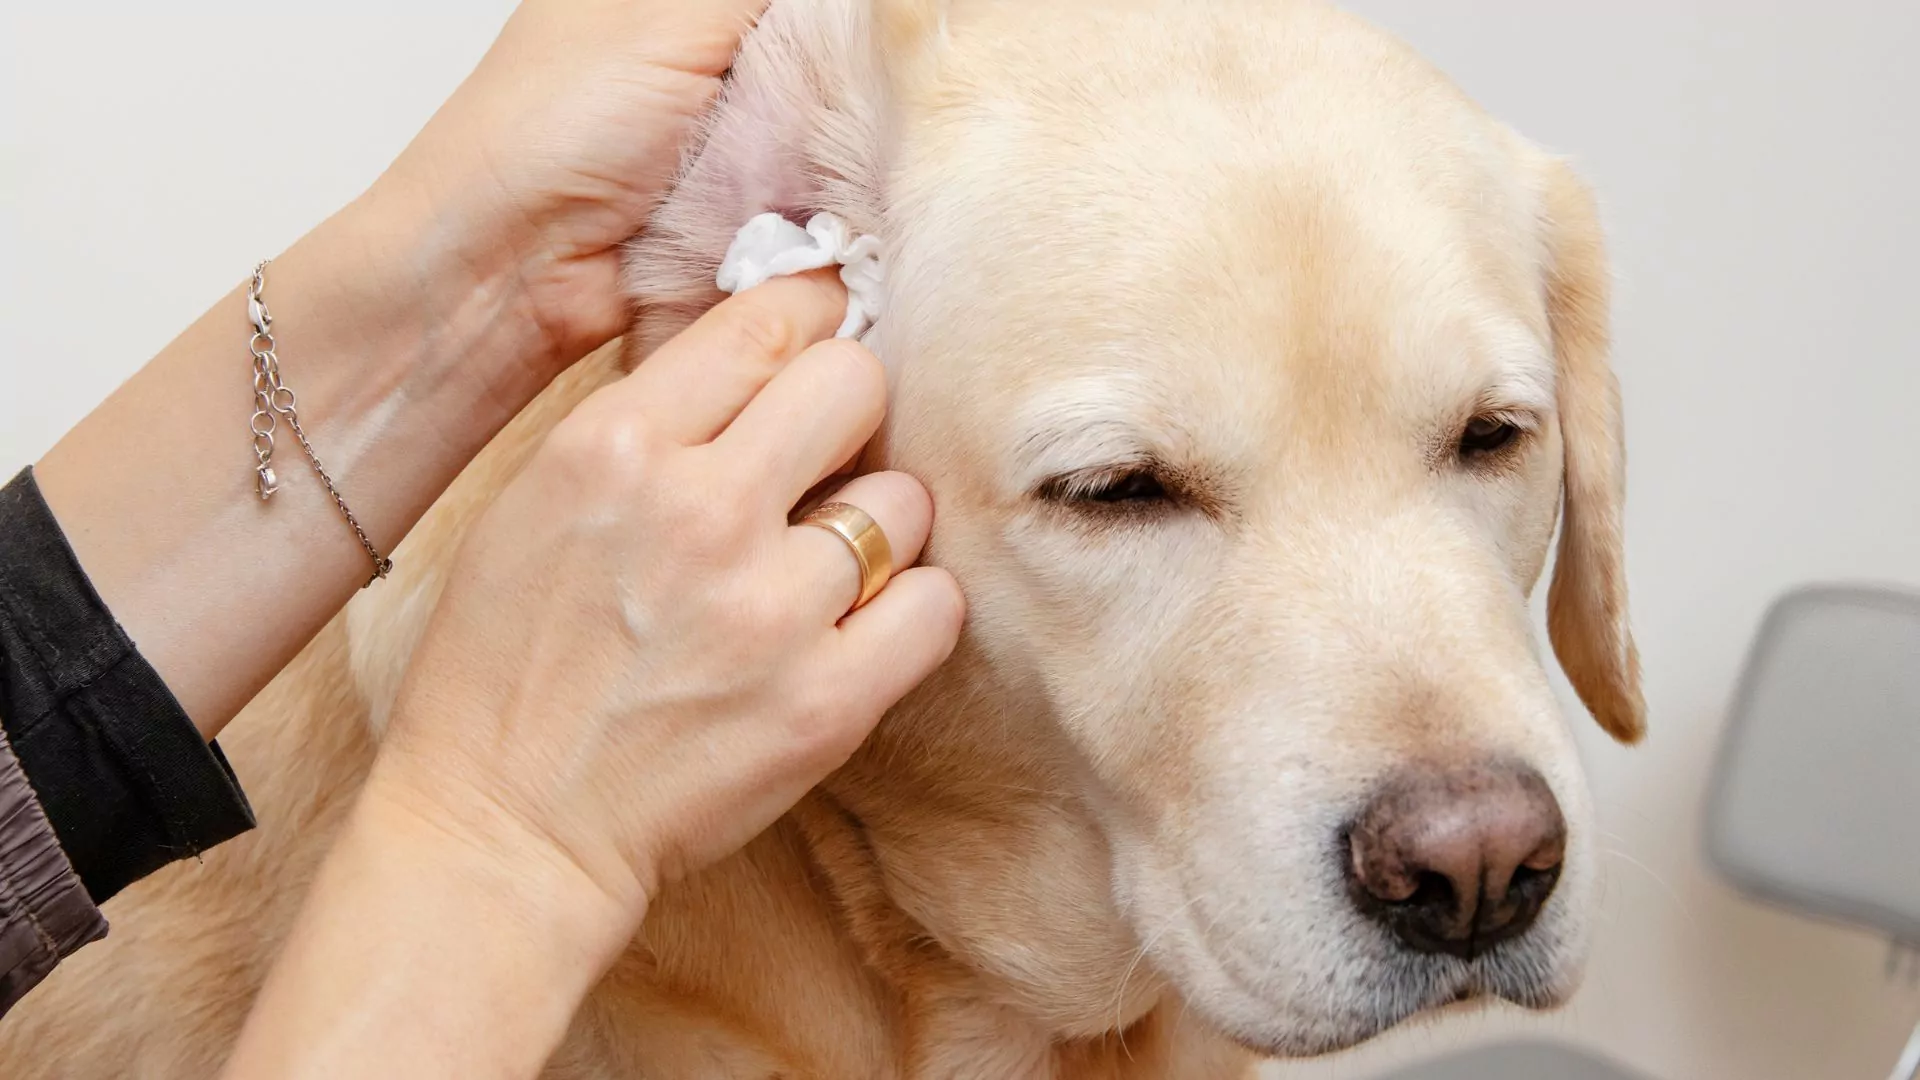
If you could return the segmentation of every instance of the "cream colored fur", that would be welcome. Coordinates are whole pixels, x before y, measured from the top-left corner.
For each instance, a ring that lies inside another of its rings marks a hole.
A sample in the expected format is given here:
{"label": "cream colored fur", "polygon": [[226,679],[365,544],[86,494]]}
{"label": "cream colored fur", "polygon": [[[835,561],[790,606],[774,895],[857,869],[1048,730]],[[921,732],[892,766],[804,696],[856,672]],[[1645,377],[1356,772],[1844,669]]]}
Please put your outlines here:
{"label": "cream colored fur", "polygon": [[[1583,699],[1617,737],[1637,739],[1643,723],[1621,571],[1621,423],[1606,354],[1606,270],[1591,200],[1567,170],[1489,119],[1410,52],[1360,23],[1307,0],[775,0],[676,195],[631,253],[629,281],[641,311],[626,354],[608,348],[568,374],[491,446],[405,542],[394,578],[359,598],[238,720],[223,739],[260,812],[259,831],[139,885],[109,906],[113,937],[79,955],[0,1026],[0,1072],[11,1078],[208,1076],[217,1066],[370,759],[388,705],[463,530],[567,408],[717,300],[710,277],[733,230],[755,212],[832,210],[890,241],[890,309],[869,341],[894,374],[894,411],[870,462],[912,470],[933,490],[939,514],[929,556],[958,575],[971,601],[968,634],[952,662],[892,714],[850,764],[741,854],[663,892],[631,951],[592,996],[548,1075],[558,1078],[1205,1078],[1246,1075],[1256,1052],[1324,1052],[1466,993],[1553,1005],[1576,985],[1593,899],[1593,841],[1584,786],[1526,616],[1565,490],[1563,541],[1551,594],[1553,643]],[[1472,963],[1407,955],[1350,908],[1339,880],[1338,828],[1393,769],[1514,758],[1546,775],[1573,829],[1564,879],[1538,926],[1502,956]],[[1113,512],[1044,495],[1149,460],[1179,487],[1177,505]],[[1492,409],[1528,429],[1515,454],[1470,467],[1451,452],[1465,421]]]}

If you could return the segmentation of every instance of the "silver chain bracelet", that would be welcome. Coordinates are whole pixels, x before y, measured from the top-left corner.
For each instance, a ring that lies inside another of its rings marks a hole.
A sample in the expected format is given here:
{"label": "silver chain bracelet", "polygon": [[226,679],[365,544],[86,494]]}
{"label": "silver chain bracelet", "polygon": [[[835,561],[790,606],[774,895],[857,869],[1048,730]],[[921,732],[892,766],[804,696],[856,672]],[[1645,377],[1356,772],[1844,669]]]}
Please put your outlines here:
{"label": "silver chain bracelet", "polygon": [[271,327],[273,321],[263,297],[265,268],[270,260],[264,260],[254,269],[247,296],[248,316],[254,331],[249,343],[254,369],[253,387],[256,407],[249,423],[256,457],[257,491],[262,502],[269,500],[279,488],[279,481],[271,462],[279,417],[284,415],[299,445],[340,512],[373,562],[373,572],[363,588],[388,575],[393,563],[375,547],[351,510],[314,450],[298,418],[295,393],[282,382]]}

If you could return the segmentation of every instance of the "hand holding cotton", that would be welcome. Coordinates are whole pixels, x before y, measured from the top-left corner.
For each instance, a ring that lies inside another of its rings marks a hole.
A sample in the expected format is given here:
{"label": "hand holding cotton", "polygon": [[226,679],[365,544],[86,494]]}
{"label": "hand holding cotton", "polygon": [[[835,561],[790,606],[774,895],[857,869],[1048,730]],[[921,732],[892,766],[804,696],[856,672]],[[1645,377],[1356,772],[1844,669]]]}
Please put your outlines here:
{"label": "hand holding cotton", "polygon": [[871,327],[881,311],[884,274],[880,240],[873,235],[855,235],[845,221],[832,213],[816,214],[803,229],[776,212],[755,215],[736,235],[716,274],[717,287],[731,294],[750,289],[771,279],[837,265],[848,293],[848,311],[836,337],[857,339]]}

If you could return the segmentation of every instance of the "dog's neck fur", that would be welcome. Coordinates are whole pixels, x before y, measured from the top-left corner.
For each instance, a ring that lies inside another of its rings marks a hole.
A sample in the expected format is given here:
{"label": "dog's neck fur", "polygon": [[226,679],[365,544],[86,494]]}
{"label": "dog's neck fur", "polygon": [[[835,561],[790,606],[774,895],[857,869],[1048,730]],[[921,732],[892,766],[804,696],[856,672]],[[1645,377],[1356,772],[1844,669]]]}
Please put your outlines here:
{"label": "dog's neck fur", "polygon": [[[1139,944],[1113,906],[1108,852],[1081,793],[1086,787],[1040,705],[1001,685],[976,650],[964,645],[952,661],[891,714],[867,745],[821,790],[867,838],[874,883],[886,902],[917,927],[921,941],[891,943],[920,950],[929,938],[967,972],[974,991],[1014,1006],[1053,1035],[1093,1038],[1123,1029],[1150,1011],[1164,988],[1138,961]],[[867,946],[883,969],[893,961],[877,942]]]}
{"label": "dog's neck fur", "polygon": [[854,759],[792,812],[830,889],[843,929],[903,1009],[901,1031],[905,1075],[913,1077],[1221,1076],[1247,1066],[1251,1058],[1195,1027],[1160,978],[1140,961],[1140,946],[1111,901],[1106,847],[1034,707],[999,687],[978,655],[964,645],[953,660],[889,717]]}

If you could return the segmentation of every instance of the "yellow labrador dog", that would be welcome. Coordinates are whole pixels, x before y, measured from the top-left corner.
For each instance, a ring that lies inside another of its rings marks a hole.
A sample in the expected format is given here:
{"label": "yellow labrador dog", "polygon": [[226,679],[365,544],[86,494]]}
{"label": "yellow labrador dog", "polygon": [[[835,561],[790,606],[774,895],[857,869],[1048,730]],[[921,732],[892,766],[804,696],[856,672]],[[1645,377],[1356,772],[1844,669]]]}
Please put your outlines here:
{"label": "yellow labrador dog", "polygon": [[734,231],[756,212],[837,213],[889,243],[889,305],[870,341],[896,381],[892,418],[871,460],[921,476],[939,507],[930,557],[956,573],[971,599],[967,637],[953,661],[893,713],[850,763],[741,854],[665,891],[636,943],[583,1008],[552,1078],[1223,1078],[1249,1074],[1257,1055],[1312,1055],[1355,1044],[1422,1010],[1477,996],[1548,1008],[1574,989],[1589,933],[1596,870],[1588,796],[1530,629],[1527,601],[1561,520],[1549,629],[1561,664],[1601,725],[1630,742],[1644,725],[1621,566],[1621,423],[1607,352],[1607,273],[1591,198],[1565,167],[1490,119],[1415,55],[1358,21],[1309,0],[778,0],[739,58],[729,90],[671,202],[629,256],[639,321],[626,347],[585,361],[505,433],[409,538],[397,578],[359,598],[231,728],[229,749],[260,810],[260,831],[132,889],[112,907],[113,938],[79,956],[0,1027],[7,1077],[204,1077],[217,1069],[357,782],[462,530],[559,415],[715,301],[713,273]]}

